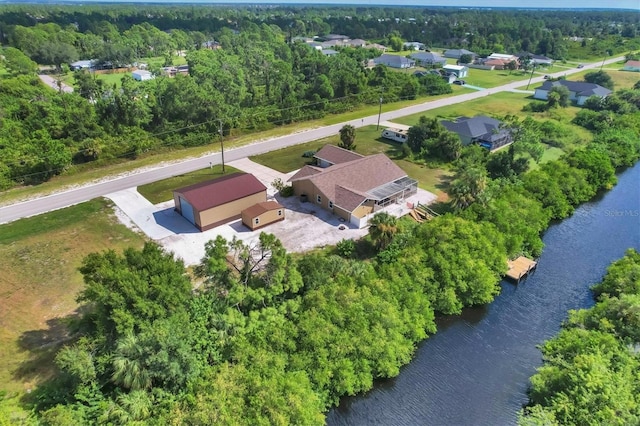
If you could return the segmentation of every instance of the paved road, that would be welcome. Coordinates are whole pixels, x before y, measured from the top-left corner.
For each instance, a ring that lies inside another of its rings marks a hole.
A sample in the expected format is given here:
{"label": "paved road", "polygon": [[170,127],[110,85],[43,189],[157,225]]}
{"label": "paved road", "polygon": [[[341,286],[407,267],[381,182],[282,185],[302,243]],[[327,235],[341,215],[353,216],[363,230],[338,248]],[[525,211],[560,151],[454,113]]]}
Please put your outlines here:
{"label": "paved road", "polygon": [[73,87],[68,85],[63,82],[57,80],[49,75],[38,75],[41,81],[42,81],[47,85],[53,89],[57,91],[61,91],[67,93],[71,93],[74,91]]}
{"label": "paved road", "polygon": [[[134,172],[130,175],[116,178],[106,181],[68,190],[22,202],[0,207],[0,224],[58,209],[79,203],[114,192],[204,168],[222,162],[219,152],[194,159],[159,167],[155,169]],[[378,124],[378,115],[363,118],[280,137],[225,151],[225,162],[232,161],[294,145],[309,142],[336,134],[346,123],[358,127]],[[381,114],[380,121],[391,121],[397,118],[479,98],[500,92],[513,90],[526,85],[528,81],[524,80],[480,91],[476,91],[420,104]],[[598,69],[602,63],[585,64],[583,69],[570,69],[550,75],[556,77],[568,75],[589,69]],[[620,61],[624,58],[618,57],[604,61],[604,65]],[[543,81],[543,77],[534,77],[531,81],[532,86]]]}

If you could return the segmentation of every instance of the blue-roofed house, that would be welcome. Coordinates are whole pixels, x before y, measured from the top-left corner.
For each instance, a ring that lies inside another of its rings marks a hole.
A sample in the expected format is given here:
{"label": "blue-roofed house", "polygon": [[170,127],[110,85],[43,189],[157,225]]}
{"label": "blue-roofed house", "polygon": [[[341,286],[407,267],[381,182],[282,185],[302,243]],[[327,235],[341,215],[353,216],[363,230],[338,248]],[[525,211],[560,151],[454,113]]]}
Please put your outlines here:
{"label": "blue-roofed house", "polygon": [[396,55],[384,54],[379,57],[373,60],[375,65],[383,65],[394,68],[402,69],[411,68],[415,67],[416,62],[412,59]]}
{"label": "blue-roofed house", "polygon": [[581,82],[562,80],[552,81],[546,80],[541,87],[536,88],[533,97],[536,99],[547,100],[549,92],[555,87],[560,86],[566,87],[570,93],[569,100],[576,102],[577,105],[582,106],[589,97],[596,96],[604,98],[611,94],[612,91],[595,83]]}
{"label": "blue-roofed house", "polygon": [[512,132],[507,128],[502,127],[502,122],[496,119],[489,117],[480,115],[472,118],[464,117],[460,117],[454,121],[442,120],[442,125],[450,131],[458,134],[463,145],[477,144],[492,151],[512,143],[513,139]]}

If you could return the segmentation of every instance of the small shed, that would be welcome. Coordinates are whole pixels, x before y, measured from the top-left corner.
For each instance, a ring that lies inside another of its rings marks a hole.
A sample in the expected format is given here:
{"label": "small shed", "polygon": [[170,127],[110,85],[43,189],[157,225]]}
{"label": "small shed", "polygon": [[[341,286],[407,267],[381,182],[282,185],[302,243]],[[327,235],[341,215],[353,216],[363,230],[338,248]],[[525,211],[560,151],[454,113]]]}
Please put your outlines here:
{"label": "small shed", "polygon": [[381,135],[383,138],[392,140],[394,141],[403,143],[407,141],[408,135],[408,130],[401,129],[397,128],[387,128],[383,130]]}
{"label": "small shed", "polygon": [[259,229],[268,225],[285,219],[285,210],[283,206],[274,201],[268,201],[264,202],[261,202],[254,205],[243,210],[241,214],[242,216],[242,223],[253,231]]}
{"label": "small shed", "polygon": [[144,70],[137,70],[132,72],[132,76],[135,80],[140,81],[150,80],[154,78],[152,73],[148,71]]}
{"label": "small shed", "polygon": [[253,175],[244,173],[234,173],[229,175],[174,190],[175,210],[180,213],[183,217],[193,224],[202,232],[233,220],[240,218],[243,210],[258,203],[265,202],[267,188],[257,179]]}
{"label": "small shed", "polygon": [[444,64],[443,69],[447,72],[455,74],[458,78],[463,78],[467,77],[469,69],[467,66],[459,65],[445,65]]}

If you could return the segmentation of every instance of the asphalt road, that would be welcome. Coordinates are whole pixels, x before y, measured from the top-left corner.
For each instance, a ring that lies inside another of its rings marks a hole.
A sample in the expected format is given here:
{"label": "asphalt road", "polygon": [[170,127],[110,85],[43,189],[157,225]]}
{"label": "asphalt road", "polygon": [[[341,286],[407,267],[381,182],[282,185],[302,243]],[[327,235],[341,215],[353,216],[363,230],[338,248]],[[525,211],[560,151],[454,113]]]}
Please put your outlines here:
{"label": "asphalt road", "polygon": [[[114,192],[197,170],[221,163],[220,152],[198,158],[150,169],[134,171],[129,175],[83,186],[9,205],[0,207],[0,223],[5,223],[73,205]],[[225,163],[234,160],[316,140],[336,134],[346,123],[358,127],[378,124],[378,114],[367,117],[258,142],[230,150],[225,150]],[[500,92],[509,91],[526,85],[528,81],[524,80],[501,86],[432,101],[381,114],[380,122],[389,120],[479,98]],[[570,69],[550,75],[556,77],[568,75],[589,69],[596,69],[602,67],[602,62],[586,64],[582,69]],[[531,86],[544,81],[543,77],[532,77]],[[604,61],[604,65],[621,61],[623,56]]]}

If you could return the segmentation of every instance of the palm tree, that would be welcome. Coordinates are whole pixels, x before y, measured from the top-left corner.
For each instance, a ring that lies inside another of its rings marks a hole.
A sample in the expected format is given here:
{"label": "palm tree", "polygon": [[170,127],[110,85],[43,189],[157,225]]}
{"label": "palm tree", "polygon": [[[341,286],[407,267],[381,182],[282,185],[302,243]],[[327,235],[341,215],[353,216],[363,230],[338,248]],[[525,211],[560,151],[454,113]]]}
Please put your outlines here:
{"label": "palm tree", "polygon": [[384,250],[391,242],[398,231],[397,218],[385,212],[381,212],[374,215],[369,221],[369,233],[373,242],[378,250]]}
{"label": "palm tree", "polygon": [[457,209],[463,209],[469,207],[473,202],[477,201],[486,187],[487,182],[486,171],[478,168],[471,167],[460,171],[452,182],[447,192],[450,196],[453,207]]}
{"label": "palm tree", "polygon": [[356,136],[355,127],[351,125],[345,125],[339,130],[340,138],[341,142],[339,143],[339,147],[349,150],[355,150],[356,146],[355,145],[355,138]]}
{"label": "palm tree", "polygon": [[113,369],[112,380],[116,384],[132,390],[146,389],[151,387],[152,382],[150,374],[144,362],[144,348],[140,345],[136,336],[132,334],[128,334],[119,340],[112,363]]}

